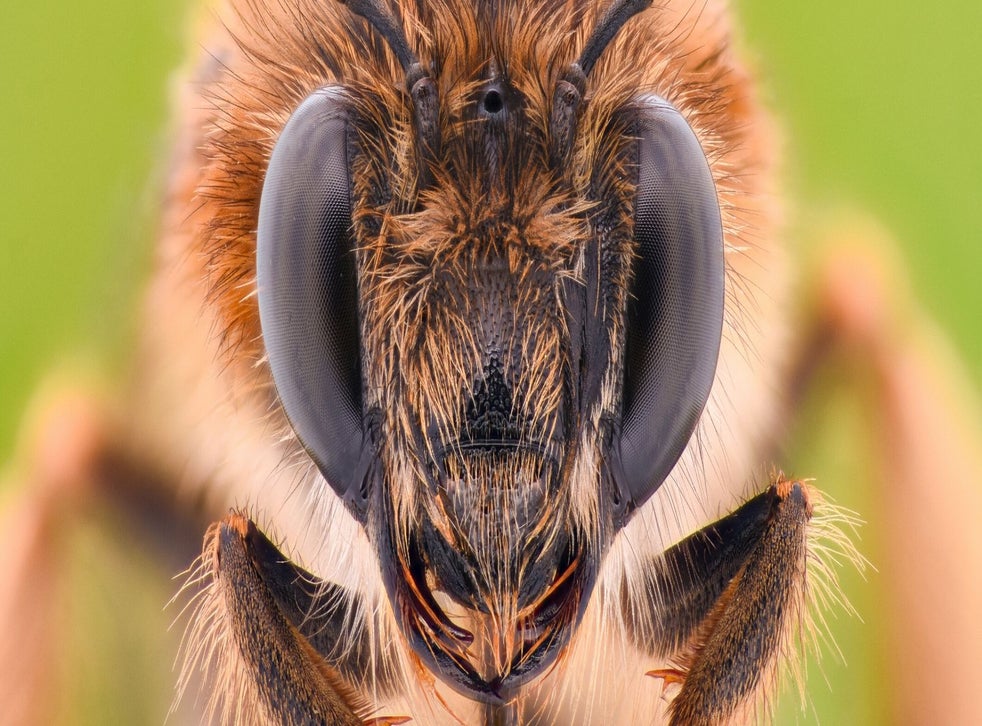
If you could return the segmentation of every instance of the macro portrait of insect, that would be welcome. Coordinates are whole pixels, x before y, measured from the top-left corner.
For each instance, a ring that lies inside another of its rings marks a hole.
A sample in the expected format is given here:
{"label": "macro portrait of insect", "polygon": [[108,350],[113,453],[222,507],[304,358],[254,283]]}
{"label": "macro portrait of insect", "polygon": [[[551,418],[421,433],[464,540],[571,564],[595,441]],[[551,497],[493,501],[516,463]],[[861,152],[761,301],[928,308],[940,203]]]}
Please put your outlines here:
{"label": "macro portrait of insect", "polygon": [[[162,585],[180,646],[158,656],[169,684],[169,723],[290,724],[722,724],[770,721],[783,690],[808,709],[807,657],[824,647],[838,653],[826,621],[853,612],[839,576],[867,568],[857,547],[859,517],[821,494],[822,475],[786,458],[785,435],[823,361],[849,344],[883,385],[876,407],[892,422],[898,529],[914,508],[928,521],[930,506],[902,492],[905,477],[918,482],[922,450],[945,482],[979,469],[973,442],[936,455],[949,421],[933,393],[925,407],[888,387],[903,366],[902,347],[889,338],[875,272],[864,276],[861,256],[827,264],[810,320],[796,323],[780,166],[780,133],[735,42],[727,7],[684,0],[228,0],[211,6],[199,24],[194,52],[176,82],[170,150],[157,215],[153,268],[121,393],[63,388],[39,407],[10,521],[0,601],[0,723],[84,722],[51,697],[63,642],[56,633],[66,521],[101,519],[148,542],[153,571],[185,574]],[[958,682],[978,671],[958,659],[977,639],[944,651],[959,674],[945,690],[946,713],[964,715]],[[955,630],[979,593],[955,574],[947,580],[959,608],[944,619]],[[972,513],[979,494],[938,488]],[[103,609],[117,631],[126,631],[124,602]],[[923,651],[914,650],[913,672],[943,669]],[[982,544],[961,543],[968,573],[982,555]]]}

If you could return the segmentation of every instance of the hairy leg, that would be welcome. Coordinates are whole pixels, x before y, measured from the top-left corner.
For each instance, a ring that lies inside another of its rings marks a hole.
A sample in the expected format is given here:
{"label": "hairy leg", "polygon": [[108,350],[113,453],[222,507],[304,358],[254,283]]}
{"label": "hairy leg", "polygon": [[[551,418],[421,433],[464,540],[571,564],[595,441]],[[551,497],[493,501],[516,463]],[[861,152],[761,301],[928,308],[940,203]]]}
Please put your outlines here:
{"label": "hairy leg", "polygon": [[375,706],[356,689],[368,672],[371,638],[364,615],[354,595],[293,565],[246,516],[233,512],[207,530],[200,565],[188,581],[194,587],[203,585],[187,643],[189,660],[184,679],[215,669],[215,699],[208,709],[236,722],[268,722],[289,726],[315,723],[358,726],[369,723],[379,726],[403,723],[405,718],[368,717]]}
{"label": "hairy leg", "polygon": [[695,533],[646,564],[641,584],[624,593],[623,606],[637,646],[655,656],[669,656],[672,667],[649,672],[669,684],[682,684],[670,708],[672,724],[723,724],[756,705],[757,694],[767,685],[776,662],[801,624],[807,587],[808,527],[813,513],[812,492],[806,484],[778,478],[766,491],[748,501],[733,513]]}
{"label": "hairy leg", "polygon": [[982,607],[982,529],[977,525],[982,514],[982,412],[976,388],[942,333],[916,302],[888,234],[874,223],[861,217],[836,226],[827,236],[816,274],[810,358],[821,364],[834,357],[849,377],[845,384],[868,404],[873,440],[873,511],[866,515],[879,536],[880,552],[869,554],[881,571],[877,579],[885,605],[880,610],[890,640],[884,660],[893,722],[901,724],[967,723],[979,720],[978,684],[982,682],[982,630],[977,623]]}

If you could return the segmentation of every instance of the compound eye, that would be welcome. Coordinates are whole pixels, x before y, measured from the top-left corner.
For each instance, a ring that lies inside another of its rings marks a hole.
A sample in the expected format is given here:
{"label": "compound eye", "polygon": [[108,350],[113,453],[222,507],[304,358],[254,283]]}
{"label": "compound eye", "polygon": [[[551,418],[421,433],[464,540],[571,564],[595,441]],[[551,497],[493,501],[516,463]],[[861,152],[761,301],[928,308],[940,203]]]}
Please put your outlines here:
{"label": "compound eye", "polygon": [[367,494],[360,474],[364,443],[356,283],[351,234],[350,170],[348,160],[348,120],[340,88],[330,86],[314,92],[295,110],[275,144],[264,183],[260,205],[257,240],[257,282],[262,333],[276,389],[292,427],[329,484],[356,512],[361,512]]}
{"label": "compound eye", "polygon": [[664,99],[651,95],[639,99],[637,182],[634,232],[636,247],[631,294],[628,306],[622,415],[619,445],[619,484],[628,512],[641,505],[659,487],[675,465],[693,433],[707,401],[714,378],[721,339],[724,295],[723,237],[719,204],[710,168],[697,138],[681,114]]}

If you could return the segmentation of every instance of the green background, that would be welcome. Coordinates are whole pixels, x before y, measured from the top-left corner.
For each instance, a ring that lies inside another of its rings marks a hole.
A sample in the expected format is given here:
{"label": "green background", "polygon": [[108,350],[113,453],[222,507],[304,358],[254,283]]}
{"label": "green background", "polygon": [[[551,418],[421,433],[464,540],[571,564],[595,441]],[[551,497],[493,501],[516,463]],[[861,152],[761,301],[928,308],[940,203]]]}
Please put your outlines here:
{"label": "green background", "polygon": [[[183,55],[186,6],[181,2],[104,0],[84,4],[39,0],[32,3],[4,2],[0,14],[0,234],[0,462],[9,458],[19,417],[39,380],[51,366],[93,368],[111,377],[132,338],[136,296],[149,265],[155,179],[163,146],[168,77]],[[936,5],[885,1],[818,3],[742,0],[738,5],[749,51],[765,80],[766,96],[783,117],[789,142],[789,179],[809,221],[843,204],[875,213],[899,239],[919,298],[951,335],[977,384],[982,381],[982,288],[977,279],[982,262],[980,199],[982,172],[982,4],[963,0]],[[72,645],[64,668],[76,674],[68,692],[82,707],[64,711],[66,723],[157,723],[167,696],[149,692],[146,678],[169,678],[170,662],[159,662],[157,641],[139,636],[148,626],[138,617],[108,617],[122,575],[140,581],[141,559],[106,554],[108,545],[94,528],[78,540],[76,578],[101,585],[85,595],[74,618],[123,634],[110,642],[83,632]],[[834,625],[849,668],[830,658],[809,669],[815,711],[797,712],[793,697],[783,699],[780,722],[889,724],[889,692],[879,640],[877,575],[865,582],[849,576],[846,586],[865,622],[841,617]],[[822,404],[808,403],[791,457],[797,471],[818,471],[842,504],[866,513],[869,505],[860,483],[869,465],[864,456],[864,413],[855,398],[836,394],[834,381],[827,381]],[[149,585],[149,594],[127,596],[132,607],[163,623],[158,605],[168,594]],[[875,559],[877,532],[874,514],[863,540]]]}

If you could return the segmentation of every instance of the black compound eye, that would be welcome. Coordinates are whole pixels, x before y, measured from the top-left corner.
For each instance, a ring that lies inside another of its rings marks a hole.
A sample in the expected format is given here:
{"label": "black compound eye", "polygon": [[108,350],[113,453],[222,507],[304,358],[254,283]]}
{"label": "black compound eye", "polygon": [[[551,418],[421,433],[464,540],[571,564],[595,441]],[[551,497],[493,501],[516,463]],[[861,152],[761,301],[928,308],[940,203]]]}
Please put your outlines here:
{"label": "black compound eye", "polygon": [[260,205],[257,240],[257,284],[262,333],[276,388],[292,427],[330,485],[356,513],[364,511],[363,463],[365,459],[355,268],[350,233],[351,224],[350,173],[348,158],[348,120],[340,89],[328,86],[313,93],[295,111],[275,144],[264,183]]}
{"label": "black compound eye", "polygon": [[619,445],[619,485],[628,511],[640,506],[659,487],[675,465],[693,433],[707,401],[714,378],[721,339],[724,294],[723,236],[720,209],[712,174],[698,139],[681,114],[668,102],[654,95],[640,98],[638,120],[638,174],[634,233],[637,246],[627,324],[622,416]]}

